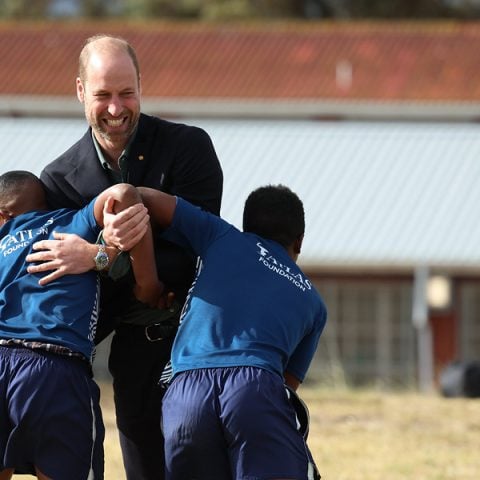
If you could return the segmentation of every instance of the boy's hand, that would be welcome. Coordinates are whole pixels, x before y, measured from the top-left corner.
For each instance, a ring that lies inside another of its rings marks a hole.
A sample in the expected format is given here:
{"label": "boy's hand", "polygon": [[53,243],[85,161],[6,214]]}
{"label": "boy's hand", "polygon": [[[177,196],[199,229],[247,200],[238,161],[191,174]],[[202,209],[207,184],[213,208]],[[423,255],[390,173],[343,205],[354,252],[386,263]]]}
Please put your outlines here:
{"label": "boy's hand", "polygon": [[165,291],[160,297],[157,303],[157,308],[162,309],[168,309],[172,307],[174,300],[175,296],[176,295],[172,292],[165,293]]}
{"label": "boy's hand", "polygon": [[133,292],[137,300],[148,305],[153,308],[166,309],[170,308],[173,304],[174,298],[175,296],[173,292],[165,292],[164,286],[162,282],[158,282],[158,284],[154,285],[147,286],[143,286],[136,284],[134,287]]}
{"label": "boy's hand", "polygon": [[156,307],[164,289],[163,283],[159,281],[158,283],[154,284],[146,285],[142,285],[136,284],[133,289],[133,293],[137,300],[141,302],[146,304],[151,307]]}

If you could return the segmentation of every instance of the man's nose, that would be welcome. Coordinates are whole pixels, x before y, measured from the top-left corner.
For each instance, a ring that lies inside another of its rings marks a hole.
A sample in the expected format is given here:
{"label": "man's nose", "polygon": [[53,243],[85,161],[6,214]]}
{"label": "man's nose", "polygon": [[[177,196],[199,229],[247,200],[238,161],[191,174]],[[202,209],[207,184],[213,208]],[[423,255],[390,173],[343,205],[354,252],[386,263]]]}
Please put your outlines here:
{"label": "man's nose", "polygon": [[123,109],[123,107],[121,101],[119,97],[112,97],[109,104],[108,109],[108,111],[111,115],[115,117],[121,114]]}

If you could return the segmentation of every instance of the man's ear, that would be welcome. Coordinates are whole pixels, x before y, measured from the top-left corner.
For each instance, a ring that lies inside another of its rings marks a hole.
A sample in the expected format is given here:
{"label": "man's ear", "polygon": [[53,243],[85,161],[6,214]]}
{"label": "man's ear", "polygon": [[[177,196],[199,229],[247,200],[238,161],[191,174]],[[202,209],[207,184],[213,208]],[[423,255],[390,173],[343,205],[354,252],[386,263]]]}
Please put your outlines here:
{"label": "man's ear", "polygon": [[299,255],[301,252],[302,243],[303,243],[304,234],[301,234],[294,242],[294,246],[293,244],[294,252],[295,254]]}
{"label": "man's ear", "polygon": [[78,100],[82,103],[84,103],[84,87],[80,77],[77,77],[76,80],[76,86],[77,96]]}

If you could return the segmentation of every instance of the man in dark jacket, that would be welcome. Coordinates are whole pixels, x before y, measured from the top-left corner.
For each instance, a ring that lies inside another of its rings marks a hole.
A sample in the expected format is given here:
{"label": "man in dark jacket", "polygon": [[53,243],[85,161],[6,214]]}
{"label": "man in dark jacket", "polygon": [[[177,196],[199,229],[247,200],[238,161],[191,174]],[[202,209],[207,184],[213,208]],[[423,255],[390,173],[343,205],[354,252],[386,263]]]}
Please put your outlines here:
{"label": "man in dark jacket", "polygon": [[[120,182],[149,187],[179,196],[215,214],[220,212],[223,178],[220,164],[208,134],[199,128],[166,121],[140,113],[140,76],[137,58],[133,48],[123,39],[100,35],[88,39],[80,55],[76,97],[84,104],[86,118],[90,127],[84,136],[68,150],[46,167],[41,174],[50,207],[82,207],[106,187]],[[161,393],[157,385],[158,378],[170,356],[171,345],[178,325],[177,309],[166,321],[157,311],[147,311],[140,309],[131,292],[131,284],[125,279],[115,282],[105,274],[102,285],[101,315],[97,342],[115,328],[109,360],[109,367],[113,377],[117,422],[125,468],[128,480],[163,479],[164,462],[161,452],[163,441],[159,417]],[[77,236],[63,234],[61,239],[39,242],[36,253],[29,256],[30,272],[45,272],[44,284],[67,273],[76,273],[93,268],[108,270],[102,248],[85,242]],[[157,270],[166,292],[173,293],[178,306],[183,304],[194,275],[196,260],[192,254],[169,242],[158,231],[154,233]],[[113,222],[105,225],[104,235],[110,248],[128,250],[128,246],[117,243],[122,226]]]}

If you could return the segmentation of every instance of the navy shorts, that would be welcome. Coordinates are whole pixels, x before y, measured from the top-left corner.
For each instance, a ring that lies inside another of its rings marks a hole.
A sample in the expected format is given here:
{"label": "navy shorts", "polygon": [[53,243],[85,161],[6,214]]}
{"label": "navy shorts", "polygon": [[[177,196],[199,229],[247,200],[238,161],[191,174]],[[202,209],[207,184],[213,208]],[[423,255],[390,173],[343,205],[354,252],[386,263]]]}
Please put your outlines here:
{"label": "navy shorts", "polygon": [[57,354],[15,347],[0,347],[0,471],[5,468],[15,468],[17,472],[28,473],[33,471],[34,466],[50,478],[74,480],[103,479],[104,462],[103,451],[104,427],[99,404],[100,393],[98,387],[91,377],[88,364],[80,359],[65,357]]}
{"label": "navy shorts", "polygon": [[178,374],[168,388],[163,401],[162,412],[162,424],[165,438],[166,480],[194,479],[199,480],[251,480],[281,478],[304,480],[309,479],[309,459],[304,438],[297,429],[295,412],[288,399],[281,377],[262,369],[249,367],[232,367],[194,370]]}

